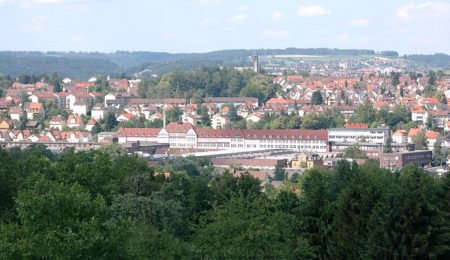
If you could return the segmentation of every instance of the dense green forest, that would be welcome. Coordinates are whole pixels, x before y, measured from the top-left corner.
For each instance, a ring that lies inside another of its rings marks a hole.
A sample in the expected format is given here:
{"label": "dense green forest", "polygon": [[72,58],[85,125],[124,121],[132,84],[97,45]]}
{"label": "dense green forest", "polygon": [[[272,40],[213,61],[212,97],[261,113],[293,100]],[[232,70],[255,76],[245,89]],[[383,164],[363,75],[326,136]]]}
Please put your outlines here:
{"label": "dense green forest", "polygon": [[435,53],[437,54],[429,55],[404,55],[403,58],[410,61],[420,64],[428,68],[450,68],[450,55],[445,54],[441,53]]}
{"label": "dense green forest", "polygon": [[[287,48],[285,49],[264,49],[246,50],[242,49],[230,50],[222,50],[203,53],[181,53],[153,52],[138,52],[118,51],[110,53],[90,52],[58,52],[52,51],[46,52],[30,51],[32,52],[18,51],[0,51],[0,74],[8,75],[15,77],[25,72],[31,75],[49,74],[56,72],[63,77],[69,77],[78,78],[84,80],[96,74],[111,75],[119,75],[126,72],[130,75],[148,70],[152,73],[160,74],[176,70],[185,71],[206,66],[249,66],[251,62],[250,56],[255,55],[292,55],[296,54],[313,55],[335,55],[346,56],[373,55],[378,54],[372,50],[340,49],[316,48]],[[397,56],[396,52],[391,51],[379,52],[380,55]]]}
{"label": "dense green forest", "polygon": [[254,97],[258,98],[260,102],[265,102],[276,94],[280,89],[279,84],[273,84],[273,77],[259,74],[250,71],[240,72],[236,70],[228,68],[210,67],[208,68],[204,67],[187,72],[174,72],[168,73],[160,77],[142,81],[139,91],[141,96],[147,98],[157,98],[180,97],[193,98],[197,101],[204,97],[235,97],[239,96],[246,97]]}
{"label": "dense green forest", "polygon": [[[129,156],[116,146],[107,146],[95,151],[75,152],[69,149],[57,157],[44,147],[35,145],[23,150],[0,150],[0,259],[239,259],[449,259],[450,252],[450,174],[440,178],[434,177],[420,169],[409,166],[397,173],[392,173],[370,163],[363,165],[341,161],[335,170],[310,170],[299,176],[285,180],[285,184],[277,190],[269,187],[263,193],[258,181],[245,174],[235,177],[227,173],[219,174],[206,158],[179,158],[169,163],[151,167],[141,158]],[[162,172],[171,172],[171,178],[164,178]]]}

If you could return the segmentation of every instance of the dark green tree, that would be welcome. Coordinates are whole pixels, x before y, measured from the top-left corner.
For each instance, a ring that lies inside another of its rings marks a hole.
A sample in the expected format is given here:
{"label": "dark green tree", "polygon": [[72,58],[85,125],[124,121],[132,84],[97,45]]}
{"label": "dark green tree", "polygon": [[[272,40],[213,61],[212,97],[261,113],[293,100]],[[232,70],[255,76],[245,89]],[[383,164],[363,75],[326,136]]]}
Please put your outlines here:
{"label": "dark green tree", "polygon": [[286,172],[281,166],[277,166],[275,167],[274,176],[274,180],[278,181],[282,181],[286,180],[287,176]]}
{"label": "dark green tree", "polygon": [[311,102],[311,104],[316,105],[322,105],[323,103],[323,98],[321,93],[320,90],[317,90],[312,93]]}
{"label": "dark green tree", "polygon": [[434,86],[437,80],[436,72],[432,70],[431,69],[428,73],[428,84]]}
{"label": "dark green tree", "polygon": [[113,131],[117,125],[118,123],[115,114],[111,112],[109,112],[105,115],[104,120],[104,124],[103,128],[107,131]]}

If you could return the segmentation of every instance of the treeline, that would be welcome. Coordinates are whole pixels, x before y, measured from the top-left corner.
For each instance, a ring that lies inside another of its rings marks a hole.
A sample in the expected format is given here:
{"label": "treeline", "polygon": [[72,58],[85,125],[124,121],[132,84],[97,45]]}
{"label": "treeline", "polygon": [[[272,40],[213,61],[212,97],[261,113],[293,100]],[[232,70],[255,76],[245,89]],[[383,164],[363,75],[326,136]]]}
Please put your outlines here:
{"label": "treeline", "polygon": [[[58,157],[39,145],[22,150],[0,151],[0,259],[40,259],[44,258],[75,259],[294,259],[448,259],[450,255],[450,174],[440,178],[434,177],[420,169],[409,166],[397,173],[392,173],[370,163],[363,165],[341,161],[335,170],[310,170],[299,176],[289,179],[279,168],[277,176],[285,179],[283,187],[275,190],[268,185],[262,193],[259,181],[245,174],[234,177],[230,173],[218,174],[207,159],[193,158],[179,158],[168,164],[151,167],[141,158],[128,156],[116,146],[108,146],[96,151],[76,152],[69,149]],[[165,178],[164,173],[170,173],[170,177]]]}
{"label": "treeline", "polygon": [[174,54],[163,52],[137,52],[119,51],[111,53],[89,52],[62,52],[52,51],[48,52],[4,51],[0,51],[0,72],[7,75],[16,76],[24,72],[31,74],[39,75],[44,73],[49,74],[53,72],[57,72],[64,77],[73,77],[82,79],[86,79],[96,74],[110,75],[114,75],[127,72],[131,75],[149,69],[154,73],[164,73],[169,71],[178,70],[184,71],[201,66],[213,65],[234,66],[249,66],[251,62],[250,56],[255,55],[291,55],[295,54],[316,55],[342,55],[346,56],[363,55],[373,55],[376,53],[372,50],[312,48],[307,49],[293,48],[286,49],[264,49],[246,50],[242,49],[213,51],[205,53],[174,53]]}
{"label": "treeline", "polygon": [[257,74],[251,71],[240,72],[230,68],[209,67],[211,68],[202,68],[187,72],[173,72],[166,74],[161,77],[142,81],[140,85],[140,95],[145,98],[167,98],[171,97],[176,98],[184,97],[189,98],[193,98],[198,101],[204,97],[237,97],[237,96],[258,98],[259,102],[264,102],[274,96],[280,88],[278,84],[273,84],[273,79],[269,76]]}
{"label": "treeline", "polygon": [[83,79],[87,79],[97,74],[108,75],[108,74],[117,75],[121,73],[121,69],[114,63],[106,59],[88,58],[71,58],[55,56],[33,55],[5,55],[0,52],[0,72],[6,75],[10,75],[12,77],[16,77],[24,73],[32,75],[50,74],[56,72],[63,77],[73,77]]}
{"label": "treeline", "polygon": [[412,61],[428,68],[450,68],[450,55],[449,55],[442,53],[435,53],[437,54],[427,55],[421,55],[417,54],[413,55],[404,55],[403,58],[407,60]]}

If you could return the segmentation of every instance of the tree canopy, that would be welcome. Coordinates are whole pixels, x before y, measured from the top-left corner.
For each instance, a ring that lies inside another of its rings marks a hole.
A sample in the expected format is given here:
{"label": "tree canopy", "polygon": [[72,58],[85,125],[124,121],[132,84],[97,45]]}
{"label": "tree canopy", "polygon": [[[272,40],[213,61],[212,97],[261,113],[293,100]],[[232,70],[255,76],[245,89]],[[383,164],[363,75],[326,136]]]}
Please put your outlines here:
{"label": "tree canopy", "polygon": [[245,173],[238,175],[214,169],[207,158],[178,158],[171,162],[150,166],[141,158],[130,156],[118,146],[106,146],[94,151],[76,152],[70,148],[57,156],[44,147],[36,145],[23,149],[0,150],[0,259],[41,259],[45,258],[68,259],[218,259],[275,259],[356,259],[379,258],[425,259],[431,258],[446,259],[450,257],[450,174],[438,178],[414,166],[408,166],[396,173],[381,169],[371,162],[361,165],[343,160],[339,161],[335,169],[308,169],[291,183],[282,169],[278,169],[277,178],[284,181],[282,188],[262,190],[260,181]]}

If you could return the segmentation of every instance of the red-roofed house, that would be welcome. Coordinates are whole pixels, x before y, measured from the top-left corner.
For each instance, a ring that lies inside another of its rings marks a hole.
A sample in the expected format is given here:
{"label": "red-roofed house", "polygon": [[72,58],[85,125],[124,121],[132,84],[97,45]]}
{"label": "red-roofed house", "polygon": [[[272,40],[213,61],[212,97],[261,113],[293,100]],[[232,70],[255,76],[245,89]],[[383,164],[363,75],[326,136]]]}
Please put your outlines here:
{"label": "red-roofed house", "polygon": [[427,131],[425,134],[426,137],[428,141],[428,148],[429,150],[433,150],[434,146],[436,142],[440,142],[442,141],[442,137],[440,133],[440,132],[431,131]]}
{"label": "red-roofed house", "polygon": [[82,119],[80,115],[69,115],[68,119],[67,120],[67,126],[70,128],[80,128],[82,125],[83,124]]}
{"label": "red-roofed house", "polygon": [[27,102],[25,105],[25,110],[27,114],[27,119],[32,120],[36,118],[36,116],[45,116],[45,112],[42,104],[40,103]]}
{"label": "red-roofed house", "polygon": [[422,131],[420,128],[411,128],[408,133],[408,143],[412,143],[412,138],[414,137]]}
{"label": "red-roofed house", "polygon": [[61,131],[66,124],[65,120],[59,115],[55,116],[53,116],[49,122],[49,125],[50,129],[57,129]]}
{"label": "red-roofed house", "polygon": [[412,121],[413,121],[424,124],[426,123],[428,116],[427,111],[422,107],[418,105],[416,105],[410,109]]}
{"label": "red-roofed house", "polygon": [[133,120],[135,117],[135,115],[131,113],[124,113],[122,114],[117,117],[117,121],[122,122]]}
{"label": "red-roofed house", "polygon": [[214,129],[220,129],[226,127],[224,126],[230,122],[228,115],[215,114],[211,119],[211,127]]}
{"label": "red-roofed house", "polygon": [[408,133],[404,130],[398,130],[392,135],[392,139],[394,143],[407,143],[408,141]]}
{"label": "red-roofed house", "polygon": [[18,106],[13,106],[15,107],[10,107],[8,111],[9,115],[12,120],[15,120],[20,121],[21,116],[22,118],[22,112],[23,114],[22,108]]}

